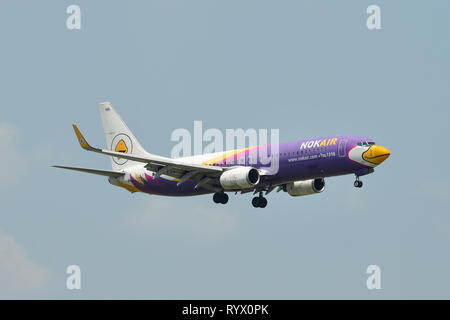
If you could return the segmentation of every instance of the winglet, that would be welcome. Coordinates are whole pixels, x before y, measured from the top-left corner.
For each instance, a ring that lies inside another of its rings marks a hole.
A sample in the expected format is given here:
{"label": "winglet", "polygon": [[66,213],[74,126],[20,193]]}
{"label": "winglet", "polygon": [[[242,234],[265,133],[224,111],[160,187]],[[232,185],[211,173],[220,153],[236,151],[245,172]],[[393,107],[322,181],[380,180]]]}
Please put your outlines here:
{"label": "winglet", "polygon": [[81,147],[86,150],[92,150],[93,148],[89,145],[84,137],[79,130],[75,124],[73,124],[73,128],[77,137],[78,141],[79,142]]}

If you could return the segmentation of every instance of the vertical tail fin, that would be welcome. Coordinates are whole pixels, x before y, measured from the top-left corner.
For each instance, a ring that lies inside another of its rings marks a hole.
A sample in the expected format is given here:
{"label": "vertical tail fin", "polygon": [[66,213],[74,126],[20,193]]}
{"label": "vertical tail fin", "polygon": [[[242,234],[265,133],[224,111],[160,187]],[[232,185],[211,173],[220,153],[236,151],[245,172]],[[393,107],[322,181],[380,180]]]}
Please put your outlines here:
{"label": "vertical tail fin", "polygon": [[[99,104],[99,108],[105,135],[107,149],[117,152],[121,152],[140,156],[150,155],[143,148],[119,115],[112,106],[110,102],[104,102]],[[138,162],[116,157],[111,157],[112,170],[117,171],[139,164]]]}

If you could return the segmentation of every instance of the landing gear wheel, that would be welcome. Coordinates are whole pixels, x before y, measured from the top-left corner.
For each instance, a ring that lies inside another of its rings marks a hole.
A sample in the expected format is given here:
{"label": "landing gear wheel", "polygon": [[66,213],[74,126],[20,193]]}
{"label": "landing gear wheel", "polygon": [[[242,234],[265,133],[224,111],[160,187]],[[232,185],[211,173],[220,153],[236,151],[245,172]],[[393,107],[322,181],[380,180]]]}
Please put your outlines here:
{"label": "landing gear wheel", "polygon": [[259,197],[254,197],[252,200],[252,205],[256,208],[260,207],[259,206],[260,200],[259,202]]}
{"label": "landing gear wheel", "polygon": [[223,192],[215,192],[213,196],[213,201],[216,203],[226,204],[228,202],[229,198],[227,194]]}
{"label": "landing gear wheel", "polygon": [[262,197],[259,202],[260,202],[259,205],[260,208],[265,208],[267,205],[267,199],[263,197]]}
{"label": "landing gear wheel", "polygon": [[218,193],[214,193],[213,198],[214,203],[221,203],[221,194],[217,192]]}
{"label": "landing gear wheel", "polygon": [[226,204],[228,202],[229,198],[227,194],[226,193],[222,193],[221,195],[221,199],[220,203],[222,204]]}
{"label": "landing gear wheel", "polygon": [[261,196],[257,196],[259,197],[254,197],[252,200],[252,205],[256,208],[265,208],[267,205],[267,199]]}
{"label": "landing gear wheel", "polygon": [[354,182],[354,186],[358,188],[361,188],[363,186],[363,182],[359,180],[357,180]]}

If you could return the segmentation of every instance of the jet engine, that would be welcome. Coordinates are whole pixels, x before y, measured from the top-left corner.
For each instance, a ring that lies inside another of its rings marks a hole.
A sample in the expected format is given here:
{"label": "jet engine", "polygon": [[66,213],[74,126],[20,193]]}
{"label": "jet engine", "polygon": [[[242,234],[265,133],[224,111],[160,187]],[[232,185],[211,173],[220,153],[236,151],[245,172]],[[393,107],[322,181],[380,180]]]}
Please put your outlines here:
{"label": "jet engine", "polygon": [[285,185],[284,191],[288,192],[289,195],[294,196],[301,196],[313,194],[318,193],[322,193],[325,188],[325,182],[323,178],[300,181],[291,182]]}
{"label": "jet engine", "polygon": [[260,180],[260,176],[258,170],[252,167],[238,167],[224,172],[220,177],[219,181],[223,188],[227,190],[242,189],[252,188],[258,184]]}

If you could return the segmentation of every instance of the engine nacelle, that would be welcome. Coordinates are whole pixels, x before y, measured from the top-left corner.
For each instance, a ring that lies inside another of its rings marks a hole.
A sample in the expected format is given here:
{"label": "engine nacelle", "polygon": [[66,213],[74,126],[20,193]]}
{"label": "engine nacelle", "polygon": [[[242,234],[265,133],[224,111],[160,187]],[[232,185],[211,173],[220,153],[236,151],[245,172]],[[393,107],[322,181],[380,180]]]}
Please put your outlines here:
{"label": "engine nacelle", "polygon": [[318,193],[322,193],[325,188],[325,180],[322,178],[318,178],[316,179],[307,180],[301,181],[297,181],[286,184],[285,190],[289,195],[294,196],[301,196],[313,194]]}
{"label": "engine nacelle", "polygon": [[241,189],[251,188],[257,185],[260,180],[260,176],[258,170],[252,167],[239,167],[224,172],[220,177],[219,181],[223,188],[228,190]]}

